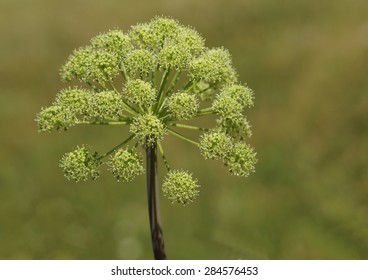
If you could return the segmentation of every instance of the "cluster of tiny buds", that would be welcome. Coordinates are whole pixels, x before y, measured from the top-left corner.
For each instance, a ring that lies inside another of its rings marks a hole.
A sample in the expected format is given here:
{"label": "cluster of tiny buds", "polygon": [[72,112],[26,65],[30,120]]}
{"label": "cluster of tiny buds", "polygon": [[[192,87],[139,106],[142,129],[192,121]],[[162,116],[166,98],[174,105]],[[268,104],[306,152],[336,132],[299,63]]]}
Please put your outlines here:
{"label": "cluster of tiny buds", "polygon": [[[254,104],[254,94],[246,85],[238,82],[238,75],[233,67],[230,52],[224,48],[207,48],[203,37],[193,28],[181,25],[178,21],[167,17],[156,17],[150,22],[133,26],[126,32],[116,29],[101,34],[91,39],[90,44],[74,51],[60,70],[62,80],[68,82],[74,80],[84,83],[85,87],[80,86],[67,88],[59,92],[51,106],[42,109],[36,118],[40,132],[49,132],[53,130],[64,131],[75,125],[118,125],[129,126],[129,137],[103,155],[93,152],[89,146],[82,146],[62,157],[60,164],[68,180],[81,181],[97,178],[100,174],[99,167],[105,160],[115,178],[122,181],[129,181],[144,173],[143,158],[139,151],[139,147],[158,147],[168,172],[163,183],[162,191],[171,201],[186,204],[194,200],[200,191],[197,182],[191,174],[185,171],[171,170],[161,144],[163,138],[169,134],[197,146],[204,158],[221,160],[232,174],[245,177],[255,170],[256,156],[253,148],[243,140],[251,135],[251,127],[246,117],[247,109]],[[208,115],[214,116],[214,127],[206,128],[189,125],[186,121]],[[180,131],[186,129],[204,132],[197,142],[187,137]],[[131,141],[135,142],[130,148],[122,147]]]}

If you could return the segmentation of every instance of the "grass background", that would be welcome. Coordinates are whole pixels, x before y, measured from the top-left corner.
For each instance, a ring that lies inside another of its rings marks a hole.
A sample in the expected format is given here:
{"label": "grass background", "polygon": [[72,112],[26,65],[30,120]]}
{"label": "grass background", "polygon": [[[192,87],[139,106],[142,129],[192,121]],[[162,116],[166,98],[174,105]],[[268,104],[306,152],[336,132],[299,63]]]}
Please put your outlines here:
{"label": "grass background", "polygon": [[194,0],[124,1],[111,0],[99,1],[75,0],[56,1],[36,0],[0,0],[0,128],[0,259],[151,259],[144,176],[129,184],[117,183],[107,171],[97,181],[75,184],[64,179],[58,164],[62,154],[83,143],[90,144],[100,151],[106,151],[127,133],[122,128],[82,127],[73,128],[66,133],[38,134],[34,118],[41,107],[49,105],[59,90],[65,86],[59,79],[58,70],[74,48],[87,44],[92,36],[115,27],[125,30],[139,22],[146,22],[156,15],[172,16],[181,22],[195,27],[206,38],[208,47],[223,46],[229,49],[241,79],[256,92],[256,106],[248,112],[254,134],[250,141],[257,151],[259,160],[254,174],[246,179],[231,177],[220,163],[203,160],[196,149],[188,144],[169,137],[164,142],[170,163],[179,168],[188,169],[198,177],[202,186],[201,195],[195,203],[186,207],[172,205],[162,198],[162,215],[167,252],[170,259],[368,259],[368,76],[368,3],[364,0],[314,1],[298,0],[256,0],[198,1]]}

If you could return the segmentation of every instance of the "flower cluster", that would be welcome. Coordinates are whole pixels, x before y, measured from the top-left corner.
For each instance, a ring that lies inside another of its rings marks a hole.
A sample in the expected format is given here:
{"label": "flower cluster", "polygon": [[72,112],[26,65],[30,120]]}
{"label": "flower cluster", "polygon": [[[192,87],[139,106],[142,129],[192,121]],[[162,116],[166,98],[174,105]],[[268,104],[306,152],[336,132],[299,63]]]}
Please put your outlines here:
{"label": "flower cluster", "polygon": [[142,145],[146,144],[147,146],[151,146],[156,143],[162,140],[165,133],[165,127],[163,123],[155,115],[149,114],[144,115],[140,115],[135,118],[134,119],[131,125],[130,130],[135,136]]}
{"label": "flower cluster", "polygon": [[91,148],[86,147],[82,146],[73,151],[68,153],[63,156],[60,162],[60,166],[64,171],[65,177],[69,180],[73,180],[77,182],[80,181],[86,181],[90,176],[92,179],[96,179],[100,173],[98,169],[99,164],[101,163],[97,153],[92,151]]}
{"label": "flower cluster", "polygon": [[173,203],[176,202],[185,205],[194,200],[197,195],[198,197],[199,191],[199,185],[197,184],[197,180],[192,177],[192,175],[184,171],[172,170],[174,171],[169,171],[164,181],[162,189],[165,196],[167,196]]}
{"label": "flower cluster", "polygon": [[116,119],[123,115],[123,103],[122,99],[121,94],[114,91],[103,91],[93,94],[90,98],[88,112],[88,116],[95,118],[104,119]]}
{"label": "flower cluster", "polygon": [[146,109],[153,105],[155,103],[156,99],[156,91],[149,82],[144,81],[140,79],[136,79],[132,80],[128,80],[123,91],[123,96],[127,103],[131,105],[135,105],[140,107]]}
{"label": "flower cluster", "polygon": [[[207,48],[203,37],[191,27],[182,25],[176,20],[168,17],[156,17],[149,22],[133,26],[126,32],[116,29],[98,35],[90,40],[89,44],[74,51],[60,70],[62,80],[67,82],[74,80],[84,83],[85,87],[68,88],[59,92],[51,106],[42,109],[37,115],[36,120],[40,131],[44,132],[53,130],[64,131],[78,124],[116,125],[129,126],[130,136],[112,149],[100,156],[89,148],[83,146],[63,157],[60,164],[67,178],[76,181],[83,181],[89,178],[97,178],[99,174],[98,166],[106,159],[109,169],[118,180],[129,181],[144,172],[143,161],[137,148],[159,148],[164,162],[169,171],[163,184],[163,192],[171,200],[185,205],[193,200],[199,193],[197,181],[188,172],[171,170],[161,145],[164,136],[169,135],[175,136],[199,147],[200,153],[207,159],[221,160],[232,174],[239,176],[248,176],[254,169],[256,154],[251,146],[245,142],[246,137],[251,136],[251,127],[246,116],[247,109],[254,104],[254,93],[244,84],[240,83],[229,52],[224,48]],[[213,115],[213,127],[199,127],[186,123],[194,118]],[[184,129],[205,132],[196,140],[189,139],[185,134]],[[134,148],[123,148],[129,141],[135,141]]]}
{"label": "flower cluster", "polygon": [[117,180],[130,181],[134,179],[135,177],[144,173],[143,162],[142,158],[135,149],[119,149],[110,159],[109,165],[113,174]]}
{"label": "flower cluster", "polygon": [[215,131],[202,135],[200,142],[200,150],[203,156],[207,159],[211,159],[222,160],[225,166],[229,167],[229,172],[234,175],[239,176],[247,177],[250,173],[254,171],[254,166],[256,162],[256,154],[251,146],[245,143],[241,142],[234,142],[233,138],[224,132],[220,131]]}
{"label": "flower cluster", "polygon": [[174,119],[181,120],[187,120],[193,118],[196,114],[198,110],[199,106],[199,102],[195,96],[186,92],[178,92],[176,93],[175,93],[167,99],[167,107],[170,114]]}

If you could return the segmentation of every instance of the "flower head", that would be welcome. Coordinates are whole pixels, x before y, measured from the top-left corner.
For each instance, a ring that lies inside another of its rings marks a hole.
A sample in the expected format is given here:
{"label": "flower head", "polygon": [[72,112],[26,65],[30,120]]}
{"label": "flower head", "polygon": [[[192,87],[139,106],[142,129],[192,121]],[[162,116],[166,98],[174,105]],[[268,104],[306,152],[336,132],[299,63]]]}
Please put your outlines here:
{"label": "flower head", "polygon": [[119,72],[119,66],[120,62],[118,58],[113,54],[105,50],[97,50],[90,47],[85,47],[77,50],[71,55],[65,65],[62,67],[61,72],[62,80],[69,81],[75,78],[81,81],[86,82],[96,81],[97,82],[103,84],[108,81],[115,77]]}
{"label": "flower head", "polygon": [[123,98],[130,104],[139,106],[143,108],[147,108],[155,103],[156,99],[156,90],[152,87],[150,83],[147,82],[140,79],[134,79],[127,81],[127,82],[123,91],[124,96]]}
{"label": "flower head", "polygon": [[100,91],[102,92],[95,93],[90,99],[88,111],[88,115],[95,118],[102,119],[115,119],[122,115],[123,108],[122,95],[113,91]]}
{"label": "flower head", "polygon": [[256,153],[252,147],[245,143],[239,142],[232,146],[232,148],[229,154],[226,158],[225,163],[228,167],[231,174],[238,176],[246,177],[255,170],[254,166],[257,161],[256,157]]}
{"label": "flower head", "polygon": [[115,56],[119,60],[121,61],[132,48],[130,40],[130,36],[123,34],[123,32],[119,30],[111,30],[107,32],[98,35],[91,39],[91,44],[94,49],[104,50]]}
{"label": "flower head", "polygon": [[38,122],[38,127],[39,131],[44,132],[50,131],[54,129],[61,131],[62,130],[66,130],[70,127],[76,124],[78,120],[75,114],[70,110],[61,106],[54,105],[49,107],[43,108],[40,113],[37,114],[36,119],[37,124]]}
{"label": "flower head", "polygon": [[90,177],[95,180],[100,174],[98,167],[101,163],[96,152],[94,152],[89,148],[83,146],[81,147],[77,147],[77,149],[64,155],[60,162],[60,166],[64,170],[64,174],[67,179],[77,181],[75,182],[82,181],[86,181]]}
{"label": "flower head", "polygon": [[149,51],[145,49],[135,49],[128,53],[125,62],[125,67],[127,70],[128,74],[134,76],[137,74],[141,74],[139,75],[146,74],[150,74],[155,69],[156,65],[156,59],[154,55]]}
{"label": "flower head", "polygon": [[205,50],[205,41],[203,37],[195,30],[192,28],[188,27],[180,26],[178,34],[177,44],[180,45],[185,46],[187,49],[192,55],[194,57],[198,55]]}
{"label": "flower head", "polygon": [[199,57],[192,61],[190,67],[190,71],[191,75],[194,79],[204,81],[210,84],[227,84],[236,81],[236,74],[235,70],[232,65],[231,57],[228,51],[222,48],[216,48],[214,49],[210,49],[203,53]]}
{"label": "flower head", "polygon": [[254,105],[254,98],[253,91],[249,88],[246,86],[239,84],[232,84],[225,86],[221,91],[221,96],[229,96],[231,97],[243,106],[243,108],[248,107],[250,107]]}
{"label": "flower head", "polygon": [[89,100],[91,96],[91,92],[88,91],[82,88],[68,88],[70,89],[65,89],[60,92],[56,97],[55,101],[55,105],[60,106],[64,108],[66,108],[73,112],[77,114],[84,115],[86,115],[88,110],[89,104]]}
{"label": "flower head", "polygon": [[212,105],[212,107],[216,113],[223,117],[232,118],[237,118],[242,116],[243,107],[241,103],[236,99],[226,93],[221,93],[216,96],[216,97]]}
{"label": "flower head", "polygon": [[190,51],[185,45],[175,44],[166,44],[160,51],[158,54],[158,65],[161,69],[165,70],[168,69],[174,69],[179,70],[187,68],[190,60],[191,59],[191,55]]}
{"label": "flower head", "polygon": [[207,159],[225,159],[229,155],[231,148],[233,144],[233,141],[231,137],[225,133],[221,131],[211,131],[211,132],[203,134],[200,139],[200,144],[199,146],[201,154]]}
{"label": "flower head", "polygon": [[165,127],[163,123],[155,115],[151,114],[144,114],[146,115],[141,115],[135,118],[134,119],[130,127],[130,131],[134,134],[141,144],[150,146],[157,142],[161,141],[165,133]]}
{"label": "flower head", "polygon": [[199,185],[197,184],[197,180],[192,177],[192,175],[187,172],[183,171],[173,170],[175,171],[169,171],[164,181],[162,189],[165,196],[166,196],[174,203],[176,202],[185,205],[193,201],[199,193]]}
{"label": "flower head", "polygon": [[[233,175],[248,176],[254,169],[256,154],[251,146],[243,142],[244,138],[251,135],[250,125],[245,115],[247,108],[254,104],[254,93],[244,84],[239,84],[229,51],[224,48],[206,48],[204,38],[192,27],[182,25],[174,18],[159,16],[146,23],[133,25],[126,34],[117,29],[102,33],[92,38],[89,45],[79,48],[72,53],[60,70],[61,77],[65,81],[77,80],[84,83],[88,89],[77,87],[62,90],[50,107],[44,108],[37,115],[36,120],[40,131],[65,130],[74,125],[79,124],[129,126],[130,135],[112,149],[100,156],[87,147],[83,146],[63,156],[60,165],[69,180],[80,181],[98,177],[99,173],[98,167],[104,158],[110,156],[107,161],[111,171],[118,180],[129,181],[144,172],[142,156],[136,151],[139,145],[144,149],[157,147],[168,170],[172,170],[164,153],[161,141],[166,133],[199,147],[200,153],[207,159],[221,160]],[[188,172],[175,170],[168,172],[163,185],[163,192],[171,200],[185,205],[193,200],[198,194],[199,187],[196,180]],[[213,115],[213,126],[202,127],[199,120],[195,126],[186,121],[199,117],[204,118],[208,115]],[[206,131],[197,140],[187,137],[185,129],[191,130],[194,134],[199,131]],[[134,148],[122,148],[130,141],[135,141]]]}
{"label": "flower head", "polygon": [[187,120],[193,117],[197,112],[199,107],[199,103],[196,97],[192,94],[190,94],[186,92],[178,92],[170,96],[167,100],[167,106],[168,110],[172,116],[176,119],[181,120]]}
{"label": "flower head", "polygon": [[110,159],[109,163],[110,169],[117,180],[130,181],[134,179],[135,177],[144,173],[143,162],[142,158],[135,149],[119,149]]}

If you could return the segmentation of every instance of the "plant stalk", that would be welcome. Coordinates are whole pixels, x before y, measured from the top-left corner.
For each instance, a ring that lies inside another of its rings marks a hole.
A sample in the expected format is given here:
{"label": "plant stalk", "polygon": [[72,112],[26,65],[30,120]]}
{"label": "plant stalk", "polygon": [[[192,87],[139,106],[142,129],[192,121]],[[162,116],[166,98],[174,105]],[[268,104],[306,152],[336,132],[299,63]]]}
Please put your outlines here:
{"label": "plant stalk", "polygon": [[147,179],[148,208],[149,212],[149,217],[151,236],[152,246],[155,260],[163,260],[167,259],[165,251],[163,235],[160,220],[159,198],[158,183],[157,154],[157,145],[156,143],[152,145],[147,145],[146,151]]}

